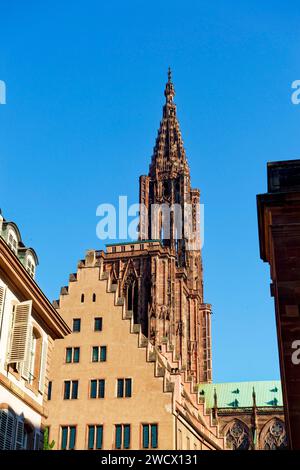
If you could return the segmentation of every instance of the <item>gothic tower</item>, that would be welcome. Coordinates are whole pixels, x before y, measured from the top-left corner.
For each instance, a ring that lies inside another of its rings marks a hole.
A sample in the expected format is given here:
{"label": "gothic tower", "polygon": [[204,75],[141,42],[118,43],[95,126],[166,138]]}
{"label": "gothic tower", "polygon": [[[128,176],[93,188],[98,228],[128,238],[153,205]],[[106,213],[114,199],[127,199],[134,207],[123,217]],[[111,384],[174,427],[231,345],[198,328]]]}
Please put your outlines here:
{"label": "gothic tower", "polygon": [[[210,306],[203,302],[203,281],[199,231],[199,215],[200,193],[198,189],[191,189],[190,173],[176,112],[175,93],[170,68],[164,94],[166,99],[150,166],[148,176],[140,176],[140,202],[141,206],[140,225],[140,240],[150,240],[157,239],[168,249],[172,259],[161,268],[155,268],[163,271],[159,275],[160,282],[156,283],[156,296],[152,298],[149,307],[149,334],[157,344],[167,331],[162,331],[157,318],[153,319],[156,312],[162,309],[168,313],[170,325],[167,335],[181,357],[183,364],[193,375],[204,381],[211,381],[210,310]],[[191,236],[197,241],[191,244]],[[161,208],[166,209],[164,218]]]}
{"label": "gothic tower", "polygon": [[[182,367],[195,382],[211,382],[211,374],[210,305],[203,302],[203,282],[200,243],[196,243],[199,225],[198,215],[199,197],[199,190],[191,189],[189,169],[176,113],[176,106],[173,100],[175,93],[170,70],[165,90],[166,101],[163,108],[163,115],[158,134],[148,175],[140,177],[140,228],[139,241],[107,245],[107,252],[97,251],[98,261],[115,286],[118,298],[125,299],[128,315],[132,315],[135,323],[141,325],[142,332],[159,350],[164,343],[174,352]],[[168,216],[166,225],[160,208],[164,207]],[[156,205],[160,210],[151,211]]]}

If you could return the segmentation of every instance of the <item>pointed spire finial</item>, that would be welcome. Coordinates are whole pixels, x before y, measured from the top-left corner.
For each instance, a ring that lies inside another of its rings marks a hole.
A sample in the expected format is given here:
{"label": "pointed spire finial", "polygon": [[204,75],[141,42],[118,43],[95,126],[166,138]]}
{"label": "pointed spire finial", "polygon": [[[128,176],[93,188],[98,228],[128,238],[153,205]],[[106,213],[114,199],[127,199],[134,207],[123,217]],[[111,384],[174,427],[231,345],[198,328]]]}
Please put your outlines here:
{"label": "pointed spire finial", "polygon": [[254,386],[253,388],[252,395],[253,403],[253,407],[256,407],[256,394]]}
{"label": "pointed spire finial", "polygon": [[214,390],[214,408],[217,408],[218,407],[217,400],[217,392],[215,387]]}
{"label": "pointed spire finial", "polygon": [[165,88],[165,92],[166,102],[169,103],[173,102],[173,97],[174,99],[175,93],[174,86],[172,82],[172,74],[170,66],[168,69],[168,81]]}

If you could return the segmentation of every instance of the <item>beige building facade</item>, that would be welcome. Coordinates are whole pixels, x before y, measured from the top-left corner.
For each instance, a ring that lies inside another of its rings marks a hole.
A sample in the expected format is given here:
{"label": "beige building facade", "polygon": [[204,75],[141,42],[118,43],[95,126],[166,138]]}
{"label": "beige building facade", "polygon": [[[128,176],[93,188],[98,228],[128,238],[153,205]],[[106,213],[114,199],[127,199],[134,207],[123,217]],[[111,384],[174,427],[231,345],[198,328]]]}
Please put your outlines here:
{"label": "beige building facade", "polygon": [[[127,449],[204,449],[223,448],[223,439],[218,437],[217,426],[212,425],[209,412],[202,416],[204,406],[198,404],[197,392],[181,368],[180,362],[174,358],[174,352],[168,349],[167,343],[158,348],[142,334],[140,324],[135,324],[132,311],[127,311],[125,299],[118,297],[118,286],[104,269],[104,264],[97,251],[90,251],[79,264],[77,273],[71,275],[68,288],[63,288],[59,303],[59,312],[67,323],[73,329],[73,333],[64,339],[56,341],[51,368],[51,395],[48,403],[49,413],[48,421],[50,441],[55,440],[55,449]],[[144,250],[154,248],[144,243]],[[120,244],[116,249],[122,249]]]}
{"label": "beige building facade", "polygon": [[62,337],[69,332],[68,327],[39,288],[34,279],[37,257],[33,249],[25,247],[21,239],[20,233],[15,223],[6,221],[0,214],[0,450],[37,450],[43,447],[43,423],[48,413],[46,406],[46,397],[45,392],[47,388],[50,358],[54,340]]}

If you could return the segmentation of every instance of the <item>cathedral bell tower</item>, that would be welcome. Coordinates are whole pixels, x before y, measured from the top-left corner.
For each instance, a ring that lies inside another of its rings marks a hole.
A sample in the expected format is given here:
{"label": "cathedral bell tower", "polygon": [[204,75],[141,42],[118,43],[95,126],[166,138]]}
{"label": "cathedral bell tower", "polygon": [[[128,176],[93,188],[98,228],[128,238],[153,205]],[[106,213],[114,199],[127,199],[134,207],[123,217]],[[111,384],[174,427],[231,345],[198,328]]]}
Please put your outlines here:
{"label": "cathedral bell tower", "polygon": [[98,260],[116,292],[117,298],[124,302],[127,318],[133,318],[134,324],[140,325],[142,333],[158,348],[174,354],[180,366],[195,382],[211,382],[211,372],[210,305],[203,302],[203,280],[200,243],[192,244],[190,233],[197,233],[200,223],[197,217],[200,193],[198,189],[191,189],[190,180],[190,173],[176,112],[174,100],[175,92],[170,69],[165,90],[165,102],[161,121],[148,174],[140,177],[140,220],[139,241],[107,245],[107,254],[101,251],[97,254]]}
{"label": "cathedral bell tower", "polygon": [[170,68],[164,93],[165,102],[148,175],[140,176],[140,241],[159,240],[167,255],[157,257],[151,260],[151,294],[148,301],[148,335],[155,344],[159,345],[164,340],[173,346],[183,366],[197,381],[211,381],[211,373],[210,305],[203,303],[203,279],[200,243],[191,246],[189,234],[199,232],[199,220],[200,190],[191,188],[190,173],[174,102],[175,91]]}

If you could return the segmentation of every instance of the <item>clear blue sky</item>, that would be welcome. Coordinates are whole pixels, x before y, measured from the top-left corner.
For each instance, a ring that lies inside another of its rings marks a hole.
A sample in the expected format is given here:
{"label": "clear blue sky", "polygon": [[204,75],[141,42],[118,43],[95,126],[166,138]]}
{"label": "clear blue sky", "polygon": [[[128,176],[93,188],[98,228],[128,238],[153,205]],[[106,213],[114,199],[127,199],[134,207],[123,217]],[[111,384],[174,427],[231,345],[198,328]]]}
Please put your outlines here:
{"label": "clear blue sky", "polygon": [[96,238],[96,206],[103,202],[116,202],[119,195],[128,194],[131,203],[138,200],[138,176],[147,172],[161,114],[167,67],[172,65],[179,119],[191,170],[193,186],[201,189],[202,201],[205,205],[205,245],[203,251],[206,301],[213,304],[213,366],[215,381],[275,379],[279,376],[273,302],[269,294],[269,268],[259,259],[256,206],[256,194],[266,191],[266,161],[300,158],[299,132],[300,106],[291,105],[291,82],[300,78],[299,61],[299,1],[247,1],[133,1],[19,1],[1,2],[0,57],[0,78],[7,84],[7,105],[0,105],[0,164],[1,172],[0,205],[6,218],[14,220],[19,226],[25,243],[34,247],[39,255],[38,281],[50,299],[58,298],[60,287],[68,283],[68,274],[76,270],[77,262],[88,248],[102,248],[104,244]]}

